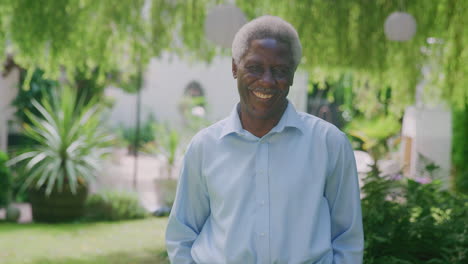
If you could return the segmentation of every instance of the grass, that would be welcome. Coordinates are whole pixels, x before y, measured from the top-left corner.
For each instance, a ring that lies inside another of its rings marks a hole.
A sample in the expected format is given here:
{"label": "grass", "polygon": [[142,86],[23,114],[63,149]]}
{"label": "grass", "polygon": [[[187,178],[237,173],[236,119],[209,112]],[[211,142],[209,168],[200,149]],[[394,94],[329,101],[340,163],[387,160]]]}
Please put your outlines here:
{"label": "grass", "polygon": [[0,263],[5,264],[88,264],[95,263],[104,264],[157,263],[169,263],[164,244],[164,232],[167,222],[167,218],[149,218],[142,220],[115,222],[56,224],[16,224],[0,223]]}

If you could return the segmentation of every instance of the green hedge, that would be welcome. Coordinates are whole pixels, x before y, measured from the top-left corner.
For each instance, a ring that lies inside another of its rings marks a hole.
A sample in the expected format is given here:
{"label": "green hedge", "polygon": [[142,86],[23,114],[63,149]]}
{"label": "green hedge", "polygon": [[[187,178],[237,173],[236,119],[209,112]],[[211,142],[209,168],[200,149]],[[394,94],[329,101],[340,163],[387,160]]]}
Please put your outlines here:
{"label": "green hedge", "polygon": [[8,155],[3,152],[0,151],[0,207],[5,207],[9,202],[10,195],[12,184],[12,177],[9,169],[5,164],[8,160]]}
{"label": "green hedge", "polygon": [[138,198],[134,193],[119,191],[105,191],[95,194],[93,194],[87,199],[85,220],[94,221],[114,221],[136,219],[144,218],[150,215],[148,213],[140,204]]}

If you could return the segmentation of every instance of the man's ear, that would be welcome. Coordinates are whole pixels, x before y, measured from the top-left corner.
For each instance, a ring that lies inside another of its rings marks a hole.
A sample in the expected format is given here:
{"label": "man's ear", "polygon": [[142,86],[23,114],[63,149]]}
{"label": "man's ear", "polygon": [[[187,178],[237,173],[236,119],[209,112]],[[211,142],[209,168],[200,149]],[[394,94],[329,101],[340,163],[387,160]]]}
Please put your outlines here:
{"label": "man's ear", "polygon": [[233,58],[232,60],[232,70],[233,78],[236,79],[237,79],[237,66]]}

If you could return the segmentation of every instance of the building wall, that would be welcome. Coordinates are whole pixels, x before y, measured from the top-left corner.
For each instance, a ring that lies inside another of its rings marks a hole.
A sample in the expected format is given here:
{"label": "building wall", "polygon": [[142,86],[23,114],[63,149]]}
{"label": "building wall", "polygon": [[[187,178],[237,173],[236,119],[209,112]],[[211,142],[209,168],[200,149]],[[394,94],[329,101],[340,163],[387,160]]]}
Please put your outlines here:
{"label": "building wall", "polygon": [[7,148],[8,126],[8,120],[11,120],[13,117],[14,109],[11,105],[13,100],[16,96],[18,89],[17,85],[19,80],[19,70],[15,68],[11,71],[5,76],[3,76],[3,73],[0,73],[0,150],[5,152]]}
{"label": "building wall", "polygon": [[403,121],[402,132],[403,139],[402,152],[404,163],[406,167],[405,171],[408,176],[413,177],[424,176],[426,166],[432,163],[440,167],[434,173],[433,177],[442,179],[447,187],[449,183],[449,177],[451,169],[451,162],[452,120],[450,111],[441,107],[432,107],[434,108],[410,106],[406,109]]}

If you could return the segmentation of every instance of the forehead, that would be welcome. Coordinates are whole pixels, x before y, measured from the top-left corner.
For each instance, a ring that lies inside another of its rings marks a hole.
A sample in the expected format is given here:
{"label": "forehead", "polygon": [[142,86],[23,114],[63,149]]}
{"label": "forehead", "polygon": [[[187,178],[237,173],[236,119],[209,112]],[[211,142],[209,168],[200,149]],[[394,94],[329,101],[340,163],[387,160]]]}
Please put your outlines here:
{"label": "forehead", "polygon": [[263,39],[255,39],[250,42],[249,47],[246,53],[243,58],[244,63],[251,61],[274,61],[275,63],[286,64],[292,64],[293,58],[291,50],[290,45],[284,42],[271,38],[265,38]]}

